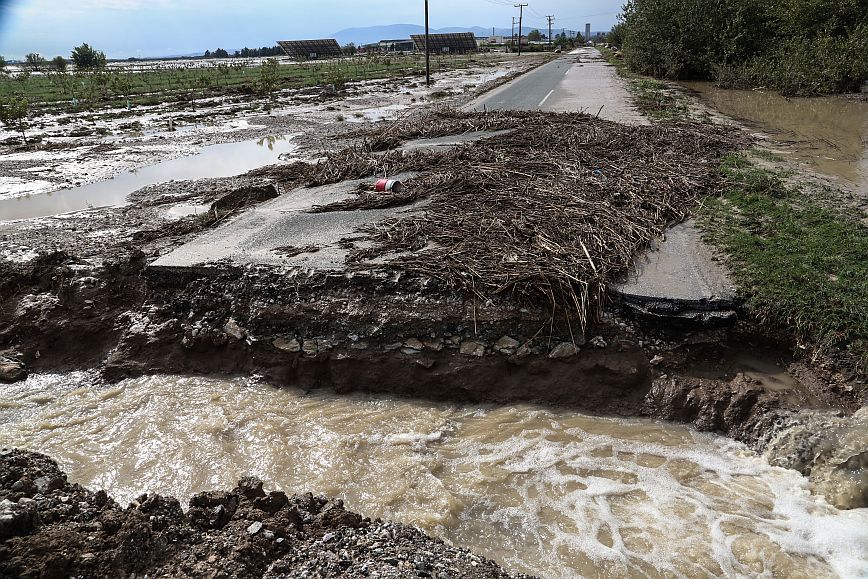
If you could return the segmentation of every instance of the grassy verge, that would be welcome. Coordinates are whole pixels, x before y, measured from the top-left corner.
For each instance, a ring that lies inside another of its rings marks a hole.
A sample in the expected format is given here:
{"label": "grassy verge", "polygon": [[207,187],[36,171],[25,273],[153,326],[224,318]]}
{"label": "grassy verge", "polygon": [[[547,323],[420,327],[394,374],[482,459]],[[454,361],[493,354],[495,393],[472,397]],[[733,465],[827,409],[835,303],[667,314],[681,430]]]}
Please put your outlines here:
{"label": "grassy verge", "polygon": [[821,204],[802,190],[787,188],[780,177],[774,173],[757,167],[744,156],[728,156],[721,167],[729,182],[728,190],[721,197],[707,199],[698,212],[711,241],[727,253],[735,280],[747,295],[749,308],[763,326],[775,330],[790,328],[799,343],[823,352],[841,352],[854,362],[857,371],[864,375],[868,369],[868,229],[854,212]]}
{"label": "grassy verge", "polygon": [[644,114],[653,120],[660,121],[680,121],[689,118],[689,111],[684,97],[674,91],[664,82],[648,77],[637,75],[629,71],[623,59],[619,57],[611,50],[601,46],[600,51],[607,62],[615,67],[619,75],[626,80],[635,106]]}

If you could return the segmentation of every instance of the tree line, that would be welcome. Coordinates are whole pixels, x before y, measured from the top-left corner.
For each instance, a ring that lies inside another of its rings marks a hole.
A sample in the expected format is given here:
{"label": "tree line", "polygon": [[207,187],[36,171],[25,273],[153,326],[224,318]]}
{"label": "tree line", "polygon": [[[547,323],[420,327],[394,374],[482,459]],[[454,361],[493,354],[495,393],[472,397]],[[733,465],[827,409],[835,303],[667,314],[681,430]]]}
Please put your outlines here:
{"label": "tree line", "polygon": [[274,46],[272,47],[250,48],[245,47],[230,54],[228,51],[222,48],[218,48],[214,51],[206,50],[202,58],[246,58],[283,56],[284,53],[280,46]]}
{"label": "tree line", "polygon": [[630,69],[641,74],[676,80],[712,80],[725,87],[769,87],[788,95],[813,95],[857,91],[868,79],[868,0],[628,0],[608,40],[622,49],[624,60]]}

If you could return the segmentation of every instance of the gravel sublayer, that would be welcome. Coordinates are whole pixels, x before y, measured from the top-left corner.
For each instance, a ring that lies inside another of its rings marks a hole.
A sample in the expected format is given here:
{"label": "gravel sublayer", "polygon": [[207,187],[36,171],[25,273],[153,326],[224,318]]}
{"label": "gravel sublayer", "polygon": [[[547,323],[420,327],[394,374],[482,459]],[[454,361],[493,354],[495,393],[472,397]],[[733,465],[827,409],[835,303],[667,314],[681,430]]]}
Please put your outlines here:
{"label": "gravel sublayer", "polygon": [[446,544],[414,528],[377,519],[373,521],[345,509],[341,500],[306,494],[289,496],[279,491],[265,492],[261,480],[244,477],[232,491],[203,492],[193,496],[185,513],[177,499],[154,494],[143,495],[124,509],[102,491],[93,492],[69,481],[55,461],[44,455],[16,449],[0,451],[0,577],[144,577],[372,577],[493,578],[528,577],[508,574],[492,561]]}

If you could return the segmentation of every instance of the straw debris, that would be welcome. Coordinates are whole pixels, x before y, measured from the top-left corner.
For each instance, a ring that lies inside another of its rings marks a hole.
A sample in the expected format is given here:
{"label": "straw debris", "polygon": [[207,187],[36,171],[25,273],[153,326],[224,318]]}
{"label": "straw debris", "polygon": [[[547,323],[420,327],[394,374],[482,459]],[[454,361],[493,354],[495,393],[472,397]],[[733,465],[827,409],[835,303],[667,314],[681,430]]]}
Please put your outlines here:
{"label": "straw debris", "polygon": [[[355,178],[413,172],[419,176],[407,181],[402,194],[362,192],[355,198],[315,210],[353,210],[409,204],[427,197],[425,206],[359,230],[367,238],[363,248],[351,250],[348,260],[350,267],[371,269],[370,259],[388,257],[380,267],[394,268],[442,280],[450,287],[484,301],[503,294],[530,300],[546,299],[554,317],[577,321],[580,330],[602,308],[608,284],[626,274],[636,253],[670,224],[683,219],[699,197],[723,190],[718,160],[725,154],[747,146],[746,137],[727,129],[699,124],[628,126],[577,113],[501,112],[484,114],[447,110],[421,115],[369,130],[362,145],[328,155],[326,160],[310,168],[309,185]],[[514,132],[440,152],[392,150],[378,155],[365,143],[395,143],[405,139],[506,129]]]}

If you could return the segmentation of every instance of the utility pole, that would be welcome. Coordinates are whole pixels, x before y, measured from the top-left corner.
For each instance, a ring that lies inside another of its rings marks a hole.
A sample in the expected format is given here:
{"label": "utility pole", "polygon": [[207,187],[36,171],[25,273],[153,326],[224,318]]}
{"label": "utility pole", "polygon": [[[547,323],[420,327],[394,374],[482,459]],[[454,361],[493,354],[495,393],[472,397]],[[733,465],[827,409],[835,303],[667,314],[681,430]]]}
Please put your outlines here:
{"label": "utility pole", "polygon": [[515,25],[516,21],[515,17],[512,17],[512,22],[511,43],[512,44],[511,51],[513,47],[514,49],[515,43]]}
{"label": "utility pole", "polygon": [[523,4],[521,3],[513,7],[520,7],[519,25],[518,48],[518,55],[521,56],[521,48],[522,26],[523,12],[523,8],[528,6],[528,4]]}
{"label": "utility pole", "polygon": [[548,38],[549,50],[551,50],[552,44],[552,25],[554,20],[554,16],[553,15],[549,15],[547,16],[546,16],[548,23]]}
{"label": "utility pole", "polygon": [[430,60],[429,37],[429,4],[428,0],[425,0],[425,51],[426,73],[426,86],[430,87],[431,83],[430,72]]}

